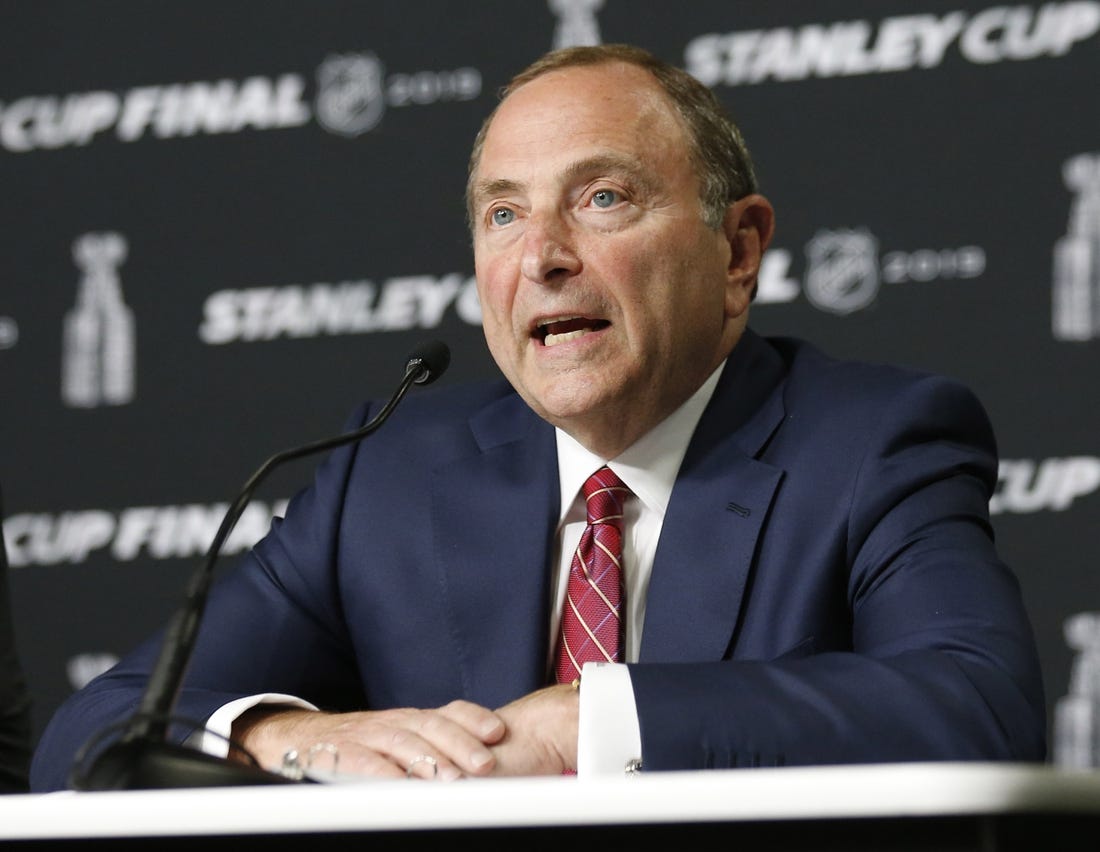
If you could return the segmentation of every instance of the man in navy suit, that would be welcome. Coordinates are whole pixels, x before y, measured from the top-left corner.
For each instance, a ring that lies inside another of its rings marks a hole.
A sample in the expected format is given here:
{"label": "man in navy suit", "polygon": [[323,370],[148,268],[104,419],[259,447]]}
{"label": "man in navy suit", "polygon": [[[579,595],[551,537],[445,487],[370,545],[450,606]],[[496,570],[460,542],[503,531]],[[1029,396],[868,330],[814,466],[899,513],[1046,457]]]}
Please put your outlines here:
{"label": "man in navy suit", "polygon": [[[757,188],[748,152],[710,91],[682,72],[632,47],[604,46],[551,53],[515,79],[475,142],[467,190],[485,338],[507,382],[428,389],[410,398],[372,439],[334,452],[271,532],[214,590],[177,710],[205,723],[207,749],[229,735],[268,768],[319,743],[338,749],[340,771],[385,776],[463,777],[926,760],[1043,760],[1045,753],[1044,699],[1034,643],[1015,578],[995,553],[987,508],[998,468],[993,432],[976,397],[953,381],[882,366],[839,362],[796,340],[760,337],[746,325],[763,254],[773,234],[773,209]],[[605,463],[633,493],[624,504],[625,636],[621,662],[585,665],[581,684],[552,682],[569,560],[584,524],[580,484]],[[56,715],[36,752],[35,789],[62,787],[75,752],[92,734],[134,712],[158,646],[151,641],[71,699]],[[357,426],[378,410],[367,404],[353,419]]]}

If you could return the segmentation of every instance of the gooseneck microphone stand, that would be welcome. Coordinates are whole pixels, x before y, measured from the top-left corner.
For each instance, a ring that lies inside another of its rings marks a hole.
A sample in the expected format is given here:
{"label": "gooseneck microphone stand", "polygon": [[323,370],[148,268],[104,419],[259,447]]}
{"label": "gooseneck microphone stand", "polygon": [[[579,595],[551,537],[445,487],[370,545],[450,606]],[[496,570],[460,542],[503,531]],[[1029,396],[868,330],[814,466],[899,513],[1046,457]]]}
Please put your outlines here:
{"label": "gooseneck microphone stand", "polygon": [[227,511],[205,557],[191,579],[183,603],[166,628],[162,647],[138,709],[115,741],[96,756],[86,772],[75,766],[69,783],[76,790],[154,789],[299,783],[310,779],[291,779],[250,764],[239,763],[168,741],[168,730],[188,664],[194,648],[218,556],[225,541],[248,504],[255,489],[272,470],[285,462],[361,440],[380,428],[413,384],[428,384],[440,376],[449,365],[450,355],[446,345],[437,341],[419,347],[408,359],[402,383],[377,415],[357,430],[274,454],[255,471]]}

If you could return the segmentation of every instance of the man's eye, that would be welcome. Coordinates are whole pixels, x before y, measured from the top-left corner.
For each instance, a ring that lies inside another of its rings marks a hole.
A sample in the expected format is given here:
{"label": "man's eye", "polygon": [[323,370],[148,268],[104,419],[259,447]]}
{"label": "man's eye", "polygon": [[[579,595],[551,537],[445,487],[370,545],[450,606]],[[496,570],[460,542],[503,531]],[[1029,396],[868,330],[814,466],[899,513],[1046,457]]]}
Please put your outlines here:
{"label": "man's eye", "polygon": [[619,200],[619,195],[616,191],[608,189],[602,189],[593,193],[592,198],[592,203],[597,207],[604,208],[608,208],[614,205]]}
{"label": "man's eye", "polygon": [[515,214],[513,210],[506,208],[497,208],[491,212],[491,220],[494,225],[501,226],[510,224],[515,218]]}

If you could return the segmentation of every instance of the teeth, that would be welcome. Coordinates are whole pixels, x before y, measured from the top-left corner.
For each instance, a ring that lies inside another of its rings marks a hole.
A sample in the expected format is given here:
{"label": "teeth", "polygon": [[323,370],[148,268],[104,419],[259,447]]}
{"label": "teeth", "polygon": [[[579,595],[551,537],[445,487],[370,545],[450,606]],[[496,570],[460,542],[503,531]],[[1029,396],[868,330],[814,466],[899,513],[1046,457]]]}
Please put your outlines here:
{"label": "teeth", "polygon": [[544,345],[548,347],[554,346],[567,341],[578,338],[591,331],[590,327],[572,331],[561,334],[553,334],[547,333],[544,340]]}
{"label": "teeth", "polygon": [[583,317],[579,315],[563,315],[540,323],[539,327],[543,329],[547,329],[557,324],[583,319]]}

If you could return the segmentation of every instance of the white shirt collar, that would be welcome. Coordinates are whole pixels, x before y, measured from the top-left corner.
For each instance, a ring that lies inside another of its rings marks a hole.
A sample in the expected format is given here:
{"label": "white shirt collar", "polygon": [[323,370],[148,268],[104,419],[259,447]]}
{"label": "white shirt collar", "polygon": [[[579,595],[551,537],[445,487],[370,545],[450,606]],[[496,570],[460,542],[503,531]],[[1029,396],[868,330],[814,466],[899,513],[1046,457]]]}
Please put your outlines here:
{"label": "white shirt collar", "polygon": [[663,517],[669,501],[674,483],[691,437],[706,406],[710,400],[726,362],[723,361],[693,395],[668,417],[613,460],[605,460],[591,453],[561,429],[556,430],[561,497],[559,524],[564,520],[585,480],[606,463],[647,508]]}

